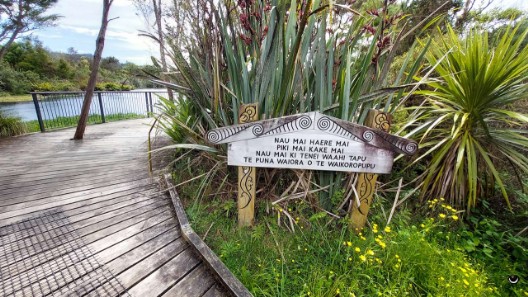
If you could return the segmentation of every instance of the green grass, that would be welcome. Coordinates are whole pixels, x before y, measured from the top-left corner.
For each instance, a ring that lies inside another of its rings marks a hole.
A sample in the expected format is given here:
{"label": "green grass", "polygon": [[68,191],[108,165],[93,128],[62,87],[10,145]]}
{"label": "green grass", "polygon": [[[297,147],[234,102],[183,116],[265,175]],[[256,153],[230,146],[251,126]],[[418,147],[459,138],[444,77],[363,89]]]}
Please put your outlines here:
{"label": "green grass", "polygon": [[[192,154],[193,166],[177,166],[174,176],[175,184],[186,183],[178,189],[193,227],[233,273],[256,296],[479,296],[528,296],[528,288],[525,281],[528,277],[528,239],[514,235],[518,230],[494,219],[488,214],[474,214],[469,221],[462,221],[462,215],[446,203],[445,199],[434,199],[422,208],[409,210],[405,205],[399,208],[390,225],[390,229],[385,229],[386,218],[380,209],[389,210],[393,201],[377,198],[371,208],[369,219],[372,225],[358,236],[348,231],[346,219],[332,220],[323,212],[316,213],[308,200],[293,200],[282,206],[273,206],[265,196],[258,195],[256,205],[256,225],[251,228],[238,228],[236,222],[236,192],[230,190],[228,194],[217,194],[219,186],[204,177],[190,181],[189,179],[211,171],[203,158]],[[522,281],[517,285],[511,285],[508,281],[508,275],[518,275]],[[291,233],[283,225],[289,224],[288,215],[292,218],[295,232]],[[228,167],[225,182],[230,183],[232,170]],[[197,195],[200,190],[205,195]]]}
{"label": "green grass", "polygon": [[500,286],[490,281],[489,272],[480,264],[467,256],[463,251],[455,249],[449,234],[441,233],[439,225],[453,224],[453,219],[447,215],[444,219],[427,219],[418,225],[395,224],[391,230],[376,226],[359,236],[347,232],[346,222],[336,222],[326,226],[327,219],[322,216],[315,216],[309,219],[298,218],[295,222],[297,230],[294,234],[276,226],[276,216],[280,216],[280,210],[275,214],[275,218],[267,216],[261,211],[258,215],[260,220],[253,229],[237,229],[234,204],[226,208],[214,203],[195,204],[187,210],[193,226],[201,236],[210,228],[206,241],[228,267],[255,296],[509,296],[512,292],[499,290]]}
{"label": "green grass", "polygon": [[23,102],[32,101],[32,96],[28,94],[25,94],[21,95],[0,95],[0,103],[8,103]]}
{"label": "green grass", "polygon": [[20,118],[15,117],[11,117],[4,115],[0,110],[0,137],[8,137],[23,134],[27,132],[27,128],[26,125],[22,122]]}
{"label": "green grass", "polygon": [[[58,117],[53,120],[44,120],[44,125],[47,131],[50,130],[71,127],[76,127],[79,117],[77,116],[73,116],[71,117]],[[119,120],[136,119],[143,118],[146,116],[139,114],[133,113],[117,114],[105,115],[106,122],[119,121]],[[40,130],[39,125],[37,120],[34,120],[25,122],[28,132],[39,132]],[[88,119],[88,124],[92,124],[101,123],[101,119],[100,115],[94,114],[96,115],[90,115]]]}

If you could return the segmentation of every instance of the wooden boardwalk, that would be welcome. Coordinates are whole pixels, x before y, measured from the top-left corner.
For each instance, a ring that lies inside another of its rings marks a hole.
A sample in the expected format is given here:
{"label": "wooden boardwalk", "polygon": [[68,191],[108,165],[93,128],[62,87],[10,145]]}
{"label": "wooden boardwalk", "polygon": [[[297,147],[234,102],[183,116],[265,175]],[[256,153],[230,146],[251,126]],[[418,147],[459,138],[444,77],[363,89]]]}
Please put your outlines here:
{"label": "wooden boardwalk", "polygon": [[75,131],[71,129],[0,140],[0,296],[228,296],[220,284],[182,236],[170,199],[160,191],[157,182],[149,177],[147,171],[146,140],[149,127],[144,119],[89,126],[84,141],[70,140]]}

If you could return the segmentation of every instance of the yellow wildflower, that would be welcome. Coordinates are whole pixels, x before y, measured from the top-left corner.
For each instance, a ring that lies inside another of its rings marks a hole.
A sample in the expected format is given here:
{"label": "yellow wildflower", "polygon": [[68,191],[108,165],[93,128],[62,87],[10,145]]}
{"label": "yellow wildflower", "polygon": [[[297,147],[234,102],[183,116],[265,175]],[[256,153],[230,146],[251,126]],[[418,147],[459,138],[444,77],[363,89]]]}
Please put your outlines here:
{"label": "yellow wildflower", "polygon": [[391,232],[391,228],[388,226],[386,226],[384,230],[386,233],[390,233]]}
{"label": "yellow wildflower", "polygon": [[456,221],[457,220],[460,218],[456,215],[452,215],[451,218]]}
{"label": "yellow wildflower", "polygon": [[361,253],[361,249],[358,247],[356,247],[355,250],[355,252],[359,253],[360,251]]}
{"label": "yellow wildflower", "polygon": [[470,284],[469,283],[465,278],[463,281],[466,286]]}
{"label": "yellow wildflower", "polygon": [[442,213],[438,215],[440,216],[439,217],[442,219],[446,218],[446,215]]}
{"label": "yellow wildflower", "polygon": [[367,260],[365,255],[362,255],[359,257],[362,262],[365,262]]}

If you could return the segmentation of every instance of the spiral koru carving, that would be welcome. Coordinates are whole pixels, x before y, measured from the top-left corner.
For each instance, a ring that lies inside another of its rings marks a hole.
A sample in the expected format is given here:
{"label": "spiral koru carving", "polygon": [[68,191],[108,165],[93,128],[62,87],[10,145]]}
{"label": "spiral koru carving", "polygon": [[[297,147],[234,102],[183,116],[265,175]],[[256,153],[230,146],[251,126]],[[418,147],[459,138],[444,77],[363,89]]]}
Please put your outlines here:
{"label": "spiral koru carving", "polygon": [[209,131],[207,134],[207,138],[209,142],[214,143],[216,143],[221,140],[221,136],[219,132],[217,131]]}
{"label": "spiral koru carving", "polygon": [[245,107],[243,112],[241,114],[239,120],[240,118],[240,123],[245,123],[253,120],[255,115],[256,115],[256,106],[249,106]]}
{"label": "spiral koru carving", "polygon": [[327,117],[323,117],[319,119],[317,123],[317,127],[321,130],[325,130],[329,129],[332,123],[332,121]]}
{"label": "spiral koru carving", "polygon": [[358,210],[361,214],[365,215],[367,214],[371,199],[375,189],[375,181],[376,175],[369,173],[363,173],[364,180],[360,180],[359,188],[358,190],[360,205],[358,205]]}
{"label": "spiral koru carving", "polygon": [[367,142],[371,142],[374,138],[375,135],[374,134],[372,131],[368,131],[368,130],[364,132],[362,136],[363,136],[363,140]]}
{"label": "spiral koru carving", "polygon": [[418,148],[418,147],[417,143],[413,142],[408,144],[405,147],[405,149],[408,153],[413,154],[415,153]]}
{"label": "spiral koru carving", "polygon": [[304,115],[306,116],[302,116],[298,121],[299,127],[302,129],[306,129],[310,128],[312,124],[312,120],[311,117]]}
{"label": "spiral koru carving", "polygon": [[252,200],[252,196],[251,192],[253,188],[254,184],[253,178],[251,175],[254,168],[248,167],[243,167],[243,176],[241,180],[240,181],[240,187],[241,193],[240,193],[242,200],[246,202],[243,206],[239,205],[239,209],[243,209],[247,207],[251,202]]}
{"label": "spiral koru carving", "polygon": [[260,136],[263,133],[264,129],[262,125],[263,124],[255,124],[252,129],[252,133],[256,136]]}
{"label": "spiral koru carving", "polygon": [[380,113],[376,115],[374,120],[375,124],[375,128],[380,129],[386,132],[388,132],[390,128],[390,124],[387,115],[383,113]]}

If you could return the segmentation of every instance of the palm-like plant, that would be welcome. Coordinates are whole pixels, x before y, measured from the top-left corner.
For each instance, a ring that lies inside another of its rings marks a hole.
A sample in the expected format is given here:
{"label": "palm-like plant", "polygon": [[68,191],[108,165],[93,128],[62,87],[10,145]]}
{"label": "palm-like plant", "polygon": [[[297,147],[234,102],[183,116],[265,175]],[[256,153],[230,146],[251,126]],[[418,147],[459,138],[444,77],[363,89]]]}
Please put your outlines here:
{"label": "palm-like plant", "polygon": [[424,105],[415,111],[415,121],[422,124],[411,133],[421,136],[421,146],[426,151],[420,158],[431,156],[430,163],[423,174],[422,197],[444,197],[454,204],[465,207],[469,210],[477,204],[477,199],[486,194],[497,185],[510,208],[510,204],[507,193],[496,166],[499,160],[508,160],[514,170],[519,169],[528,173],[528,138],[524,136],[527,131],[518,129],[528,122],[528,117],[511,109],[511,104],[527,97],[528,49],[520,46],[528,31],[523,32],[522,38],[513,40],[517,29],[511,29],[504,33],[494,46],[489,44],[487,32],[472,31],[466,36],[460,36],[451,27],[441,41],[433,45],[427,57],[430,64],[435,65],[438,78],[429,84],[431,90],[421,92],[427,99]]}
{"label": "palm-like plant", "polygon": [[[392,113],[410,97],[403,90],[409,88],[414,76],[420,71],[427,44],[414,60],[410,54],[404,60],[402,68],[392,79],[389,74],[396,54],[397,45],[406,34],[396,25],[402,16],[392,10],[395,5],[386,0],[366,4],[358,12],[351,6],[335,4],[331,1],[318,0],[308,1],[288,0],[220,2],[201,0],[210,4],[204,6],[213,21],[210,29],[196,31],[197,40],[207,40],[203,48],[188,50],[188,57],[184,54],[185,50],[178,41],[167,37],[170,55],[176,68],[173,80],[177,84],[164,84],[175,89],[187,98],[189,105],[188,120],[176,118],[170,113],[161,117],[164,127],[180,130],[172,134],[178,136],[178,141],[208,145],[202,137],[208,129],[237,123],[239,105],[258,102],[260,119],[269,118],[317,110],[342,119],[363,124],[370,107]],[[329,189],[319,194],[322,206],[328,206],[334,190],[339,188],[344,178],[343,174],[320,172],[313,175],[319,188]],[[224,153],[225,147],[219,147],[220,155]],[[225,158],[220,157],[218,162],[225,162]]]}

